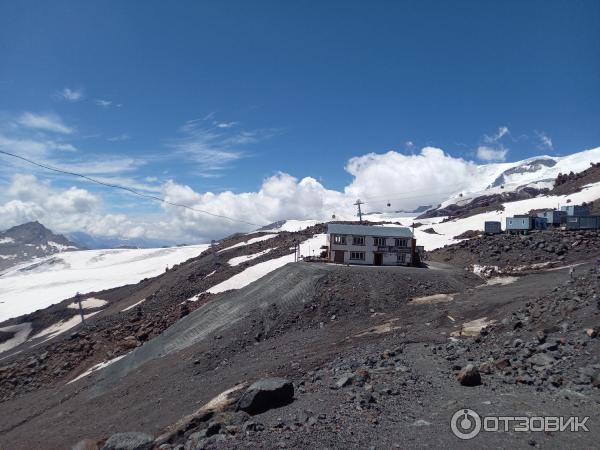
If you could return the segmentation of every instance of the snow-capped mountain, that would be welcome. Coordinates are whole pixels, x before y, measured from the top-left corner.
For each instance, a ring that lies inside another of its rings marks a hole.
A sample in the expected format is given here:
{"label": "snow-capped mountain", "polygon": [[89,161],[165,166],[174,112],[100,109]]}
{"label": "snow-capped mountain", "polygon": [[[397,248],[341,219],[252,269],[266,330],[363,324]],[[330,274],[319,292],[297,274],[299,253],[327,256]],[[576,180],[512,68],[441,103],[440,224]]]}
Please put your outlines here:
{"label": "snow-capped mountain", "polygon": [[556,177],[561,173],[580,172],[590,167],[591,163],[600,162],[600,147],[562,157],[550,156],[539,156],[516,162],[480,165],[470,180],[466,184],[466,188],[458,191],[440,204],[442,208],[452,204],[463,205],[480,196],[514,192],[529,188],[540,190],[553,188]]}
{"label": "snow-capped mountain", "polygon": [[56,253],[83,249],[84,247],[71,241],[64,236],[55,234],[38,222],[29,222],[9,229],[0,233],[0,271],[4,270],[17,264],[35,258],[48,256]]}

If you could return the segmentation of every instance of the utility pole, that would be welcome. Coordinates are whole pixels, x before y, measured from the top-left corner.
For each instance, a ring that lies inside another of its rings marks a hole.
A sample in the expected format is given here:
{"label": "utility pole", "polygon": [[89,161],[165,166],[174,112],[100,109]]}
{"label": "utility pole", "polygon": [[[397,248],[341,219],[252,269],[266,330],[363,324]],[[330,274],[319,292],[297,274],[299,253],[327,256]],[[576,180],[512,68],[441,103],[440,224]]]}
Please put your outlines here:
{"label": "utility pole", "polygon": [[361,205],[365,203],[360,200],[361,199],[357,199],[356,203],[353,205],[357,206],[358,210],[358,214],[360,223],[362,223],[362,216]]}
{"label": "utility pole", "polygon": [[81,296],[79,292],[77,292],[75,298],[78,304],[82,324],[85,324],[85,321],[83,309],[81,300]]}

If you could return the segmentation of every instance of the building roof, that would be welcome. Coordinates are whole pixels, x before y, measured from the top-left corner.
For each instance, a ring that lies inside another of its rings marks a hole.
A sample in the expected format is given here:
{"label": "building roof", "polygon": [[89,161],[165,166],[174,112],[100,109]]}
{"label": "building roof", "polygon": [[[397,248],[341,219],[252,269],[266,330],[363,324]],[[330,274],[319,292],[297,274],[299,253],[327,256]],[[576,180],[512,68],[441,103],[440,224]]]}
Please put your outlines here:
{"label": "building roof", "polygon": [[402,237],[413,238],[413,233],[408,227],[382,226],[365,225],[345,224],[328,224],[328,234],[353,235],[378,236],[381,237]]}

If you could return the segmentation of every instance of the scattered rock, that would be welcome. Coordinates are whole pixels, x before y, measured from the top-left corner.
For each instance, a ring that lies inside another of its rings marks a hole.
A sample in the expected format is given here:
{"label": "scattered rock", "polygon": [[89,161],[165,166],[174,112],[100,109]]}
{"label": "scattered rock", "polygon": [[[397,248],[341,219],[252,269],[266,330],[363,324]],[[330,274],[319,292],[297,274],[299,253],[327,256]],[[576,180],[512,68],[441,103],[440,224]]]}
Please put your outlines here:
{"label": "scattered rock", "polygon": [[461,370],[458,375],[457,378],[461,385],[466,386],[477,386],[481,384],[481,377],[478,369],[472,364],[469,364]]}
{"label": "scattered rock", "polygon": [[102,450],[151,450],[154,442],[154,438],[146,433],[136,432],[126,432],[112,435],[106,442],[102,448]]}
{"label": "scattered rock", "polygon": [[258,381],[252,384],[244,393],[238,402],[237,409],[253,415],[261,413],[273,408],[284,406],[292,402],[294,395],[294,388],[292,382],[286,379],[280,378],[266,378]]}

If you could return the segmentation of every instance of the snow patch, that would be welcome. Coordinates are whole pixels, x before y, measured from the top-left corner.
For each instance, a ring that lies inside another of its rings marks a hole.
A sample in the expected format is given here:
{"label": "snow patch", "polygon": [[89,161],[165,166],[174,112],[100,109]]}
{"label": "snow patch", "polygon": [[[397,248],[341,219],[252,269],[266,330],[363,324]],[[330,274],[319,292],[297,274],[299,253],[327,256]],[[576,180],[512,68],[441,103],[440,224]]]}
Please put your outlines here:
{"label": "snow patch", "polygon": [[[99,299],[91,297],[92,298],[87,298],[81,301],[81,304],[83,309],[87,309],[101,307],[109,303],[105,300]],[[75,309],[79,309],[79,304],[78,302],[74,302],[70,304],[69,303],[68,308]]]}
{"label": "snow patch", "polygon": [[49,242],[47,244],[51,247],[59,251],[65,251],[71,249],[73,249],[77,250],[77,247],[73,246],[68,246],[51,241],[47,241]]}
{"label": "snow patch", "polygon": [[254,238],[250,239],[246,241],[240,242],[229,247],[222,249],[217,252],[218,253],[224,252],[229,250],[244,246],[249,245],[271,239],[278,236],[278,234],[267,234]]}
{"label": "snow patch", "polygon": [[100,370],[107,367],[128,355],[124,354],[110,360],[97,364],[93,366],[89,369],[72,380],[66,384],[70,384],[91,374],[92,373]]}
{"label": "snow patch", "polygon": [[6,238],[0,238],[0,244],[8,244],[16,242],[13,239],[9,237],[4,237]]}
{"label": "snow patch", "polygon": [[276,231],[283,232],[281,231],[293,232],[297,232],[313,226],[321,222],[320,221],[314,220],[286,220],[284,224],[276,228],[270,229],[266,231]]}
{"label": "snow patch", "polygon": [[147,298],[143,298],[143,299],[121,310],[121,312],[124,312],[130,310],[144,302],[146,299]]}
{"label": "snow patch", "polygon": [[228,264],[232,266],[236,266],[248,261],[258,258],[268,253],[273,250],[274,250],[274,248],[270,248],[263,251],[256,253],[248,255],[245,255],[233,258],[228,261]]}
{"label": "snow patch", "polygon": [[[76,315],[70,318],[56,323],[50,326],[36,334],[30,339],[35,339],[44,337],[48,337],[43,341],[37,344],[38,345],[68,330],[73,328],[81,323],[81,319],[80,315]],[[83,316],[86,320],[91,317],[100,312],[100,311],[96,311]]]}
{"label": "snow patch", "polygon": [[10,339],[0,344],[0,353],[5,352],[17,346],[26,341],[28,337],[31,332],[32,328],[31,322],[26,322],[24,323],[0,328],[0,332],[14,333],[14,336]]}

